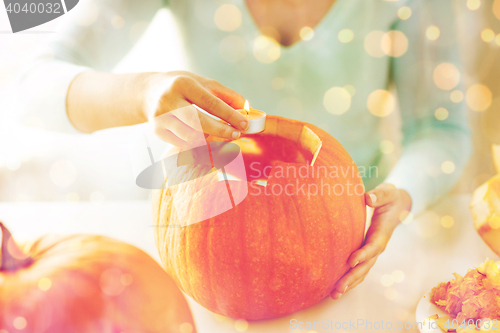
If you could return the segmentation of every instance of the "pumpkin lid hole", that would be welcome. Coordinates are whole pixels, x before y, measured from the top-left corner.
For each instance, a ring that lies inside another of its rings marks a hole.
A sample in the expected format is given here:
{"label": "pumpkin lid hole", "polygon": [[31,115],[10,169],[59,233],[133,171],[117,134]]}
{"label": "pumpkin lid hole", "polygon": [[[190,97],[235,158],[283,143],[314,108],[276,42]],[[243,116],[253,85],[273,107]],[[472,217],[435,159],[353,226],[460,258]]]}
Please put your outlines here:
{"label": "pumpkin lid hole", "polygon": [[233,142],[239,145],[243,154],[247,177],[248,182],[253,182],[257,185],[266,186],[268,177],[272,172],[271,166],[277,161],[292,164],[305,164],[314,165],[322,146],[322,142],[318,135],[313,132],[309,127],[292,122],[278,122],[276,126],[267,126],[264,132],[252,135],[248,135],[234,141]]}

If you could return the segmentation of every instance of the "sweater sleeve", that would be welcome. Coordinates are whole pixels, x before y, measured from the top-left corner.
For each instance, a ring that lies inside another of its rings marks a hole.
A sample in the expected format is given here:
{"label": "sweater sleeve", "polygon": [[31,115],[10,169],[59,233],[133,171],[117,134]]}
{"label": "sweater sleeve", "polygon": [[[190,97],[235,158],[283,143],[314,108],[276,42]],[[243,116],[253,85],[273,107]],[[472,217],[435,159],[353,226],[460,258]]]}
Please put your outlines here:
{"label": "sweater sleeve", "polygon": [[[434,203],[453,188],[459,179],[468,161],[471,150],[470,134],[465,105],[459,94],[464,94],[463,75],[460,61],[452,1],[446,0],[424,0],[411,2],[412,16],[404,21],[397,21],[393,29],[404,33],[408,40],[408,50],[403,56],[393,59],[392,68],[392,77],[396,87],[402,116],[403,148],[402,156],[386,180],[407,191],[413,199],[412,214],[418,214]],[[453,90],[455,95],[454,102],[450,97]]]}
{"label": "sweater sleeve", "polygon": [[66,133],[79,133],[69,121],[66,111],[66,99],[68,90],[74,78],[82,72],[92,70],[111,71],[133,46],[134,42],[131,38],[131,31],[137,30],[137,24],[148,24],[155,14],[164,4],[162,0],[141,1],[129,0],[83,0],[62,18],[63,21],[54,37],[40,49],[32,60],[21,72],[17,79],[17,104],[22,118],[34,117],[42,121],[46,129]]}

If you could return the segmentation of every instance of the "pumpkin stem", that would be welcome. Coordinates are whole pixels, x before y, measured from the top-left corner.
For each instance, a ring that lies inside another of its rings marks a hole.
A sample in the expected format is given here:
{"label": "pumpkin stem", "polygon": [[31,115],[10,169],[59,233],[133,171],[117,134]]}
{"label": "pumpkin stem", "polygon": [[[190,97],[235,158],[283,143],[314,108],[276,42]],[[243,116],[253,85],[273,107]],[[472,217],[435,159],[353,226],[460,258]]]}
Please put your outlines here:
{"label": "pumpkin stem", "polygon": [[0,222],[0,228],[2,232],[2,242],[1,246],[0,259],[0,271],[14,271],[23,268],[32,264],[34,259],[23,253],[23,252],[14,241],[12,236],[9,230]]}

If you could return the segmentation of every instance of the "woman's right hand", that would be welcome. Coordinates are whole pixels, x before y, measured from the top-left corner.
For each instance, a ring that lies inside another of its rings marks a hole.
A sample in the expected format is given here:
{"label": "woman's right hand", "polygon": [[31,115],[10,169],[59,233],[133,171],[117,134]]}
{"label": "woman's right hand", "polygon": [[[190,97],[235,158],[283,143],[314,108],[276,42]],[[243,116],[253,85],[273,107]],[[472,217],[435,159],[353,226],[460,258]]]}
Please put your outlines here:
{"label": "woman's right hand", "polygon": [[[199,129],[200,123],[204,134],[230,139],[237,139],[248,126],[248,120],[234,109],[243,109],[244,97],[216,81],[202,77],[192,73],[181,71],[164,73],[156,73],[147,77],[145,84],[143,109],[146,117],[152,125],[155,133],[159,138],[178,147],[187,147],[200,140],[200,133]],[[196,105],[211,114],[223,120],[232,126],[216,120],[195,108],[191,104]]]}

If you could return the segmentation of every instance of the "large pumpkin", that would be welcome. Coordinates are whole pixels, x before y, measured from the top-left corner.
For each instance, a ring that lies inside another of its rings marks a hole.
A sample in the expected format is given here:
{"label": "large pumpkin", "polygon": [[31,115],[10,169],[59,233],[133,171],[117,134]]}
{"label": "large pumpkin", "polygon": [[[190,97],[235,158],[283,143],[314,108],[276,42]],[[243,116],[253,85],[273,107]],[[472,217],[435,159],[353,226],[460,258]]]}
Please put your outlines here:
{"label": "large pumpkin", "polygon": [[0,277],[0,332],[51,333],[115,333],[119,332],[136,333],[150,333],[167,332],[186,333],[193,332],[194,326],[190,310],[183,296],[172,280],[152,258],[138,248],[106,237],[81,235],[62,237],[44,237],[21,248],[16,245],[7,229],[0,223],[2,234]]}
{"label": "large pumpkin", "polygon": [[471,204],[471,211],[474,222],[474,226],[478,233],[489,247],[498,255],[500,255],[500,146],[493,146],[493,157],[499,174],[495,176],[474,191]]}
{"label": "large pumpkin", "polygon": [[[229,178],[220,182],[217,172],[207,173],[206,165],[179,165],[171,161],[164,165],[168,183],[176,185],[153,191],[153,210],[156,227],[156,241],[164,267],[183,291],[209,310],[227,316],[252,320],[277,317],[295,312],[313,305],[329,295],[338,279],[349,270],[347,261],[351,253],[363,244],[365,221],[364,188],[356,165],[341,144],[323,130],[309,124],[268,115],[265,131],[259,134],[246,136],[233,142],[241,146],[246,172],[246,179]],[[244,193],[248,186],[248,196],[233,208],[221,214],[188,226],[181,218],[187,214],[179,209],[189,209],[191,214],[212,209],[218,203],[206,198],[225,198],[229,189],[234,193]],[[175,204],[174,202],[189,203],[189,207]],[[197,193],[193,199],[193,188]]]}

